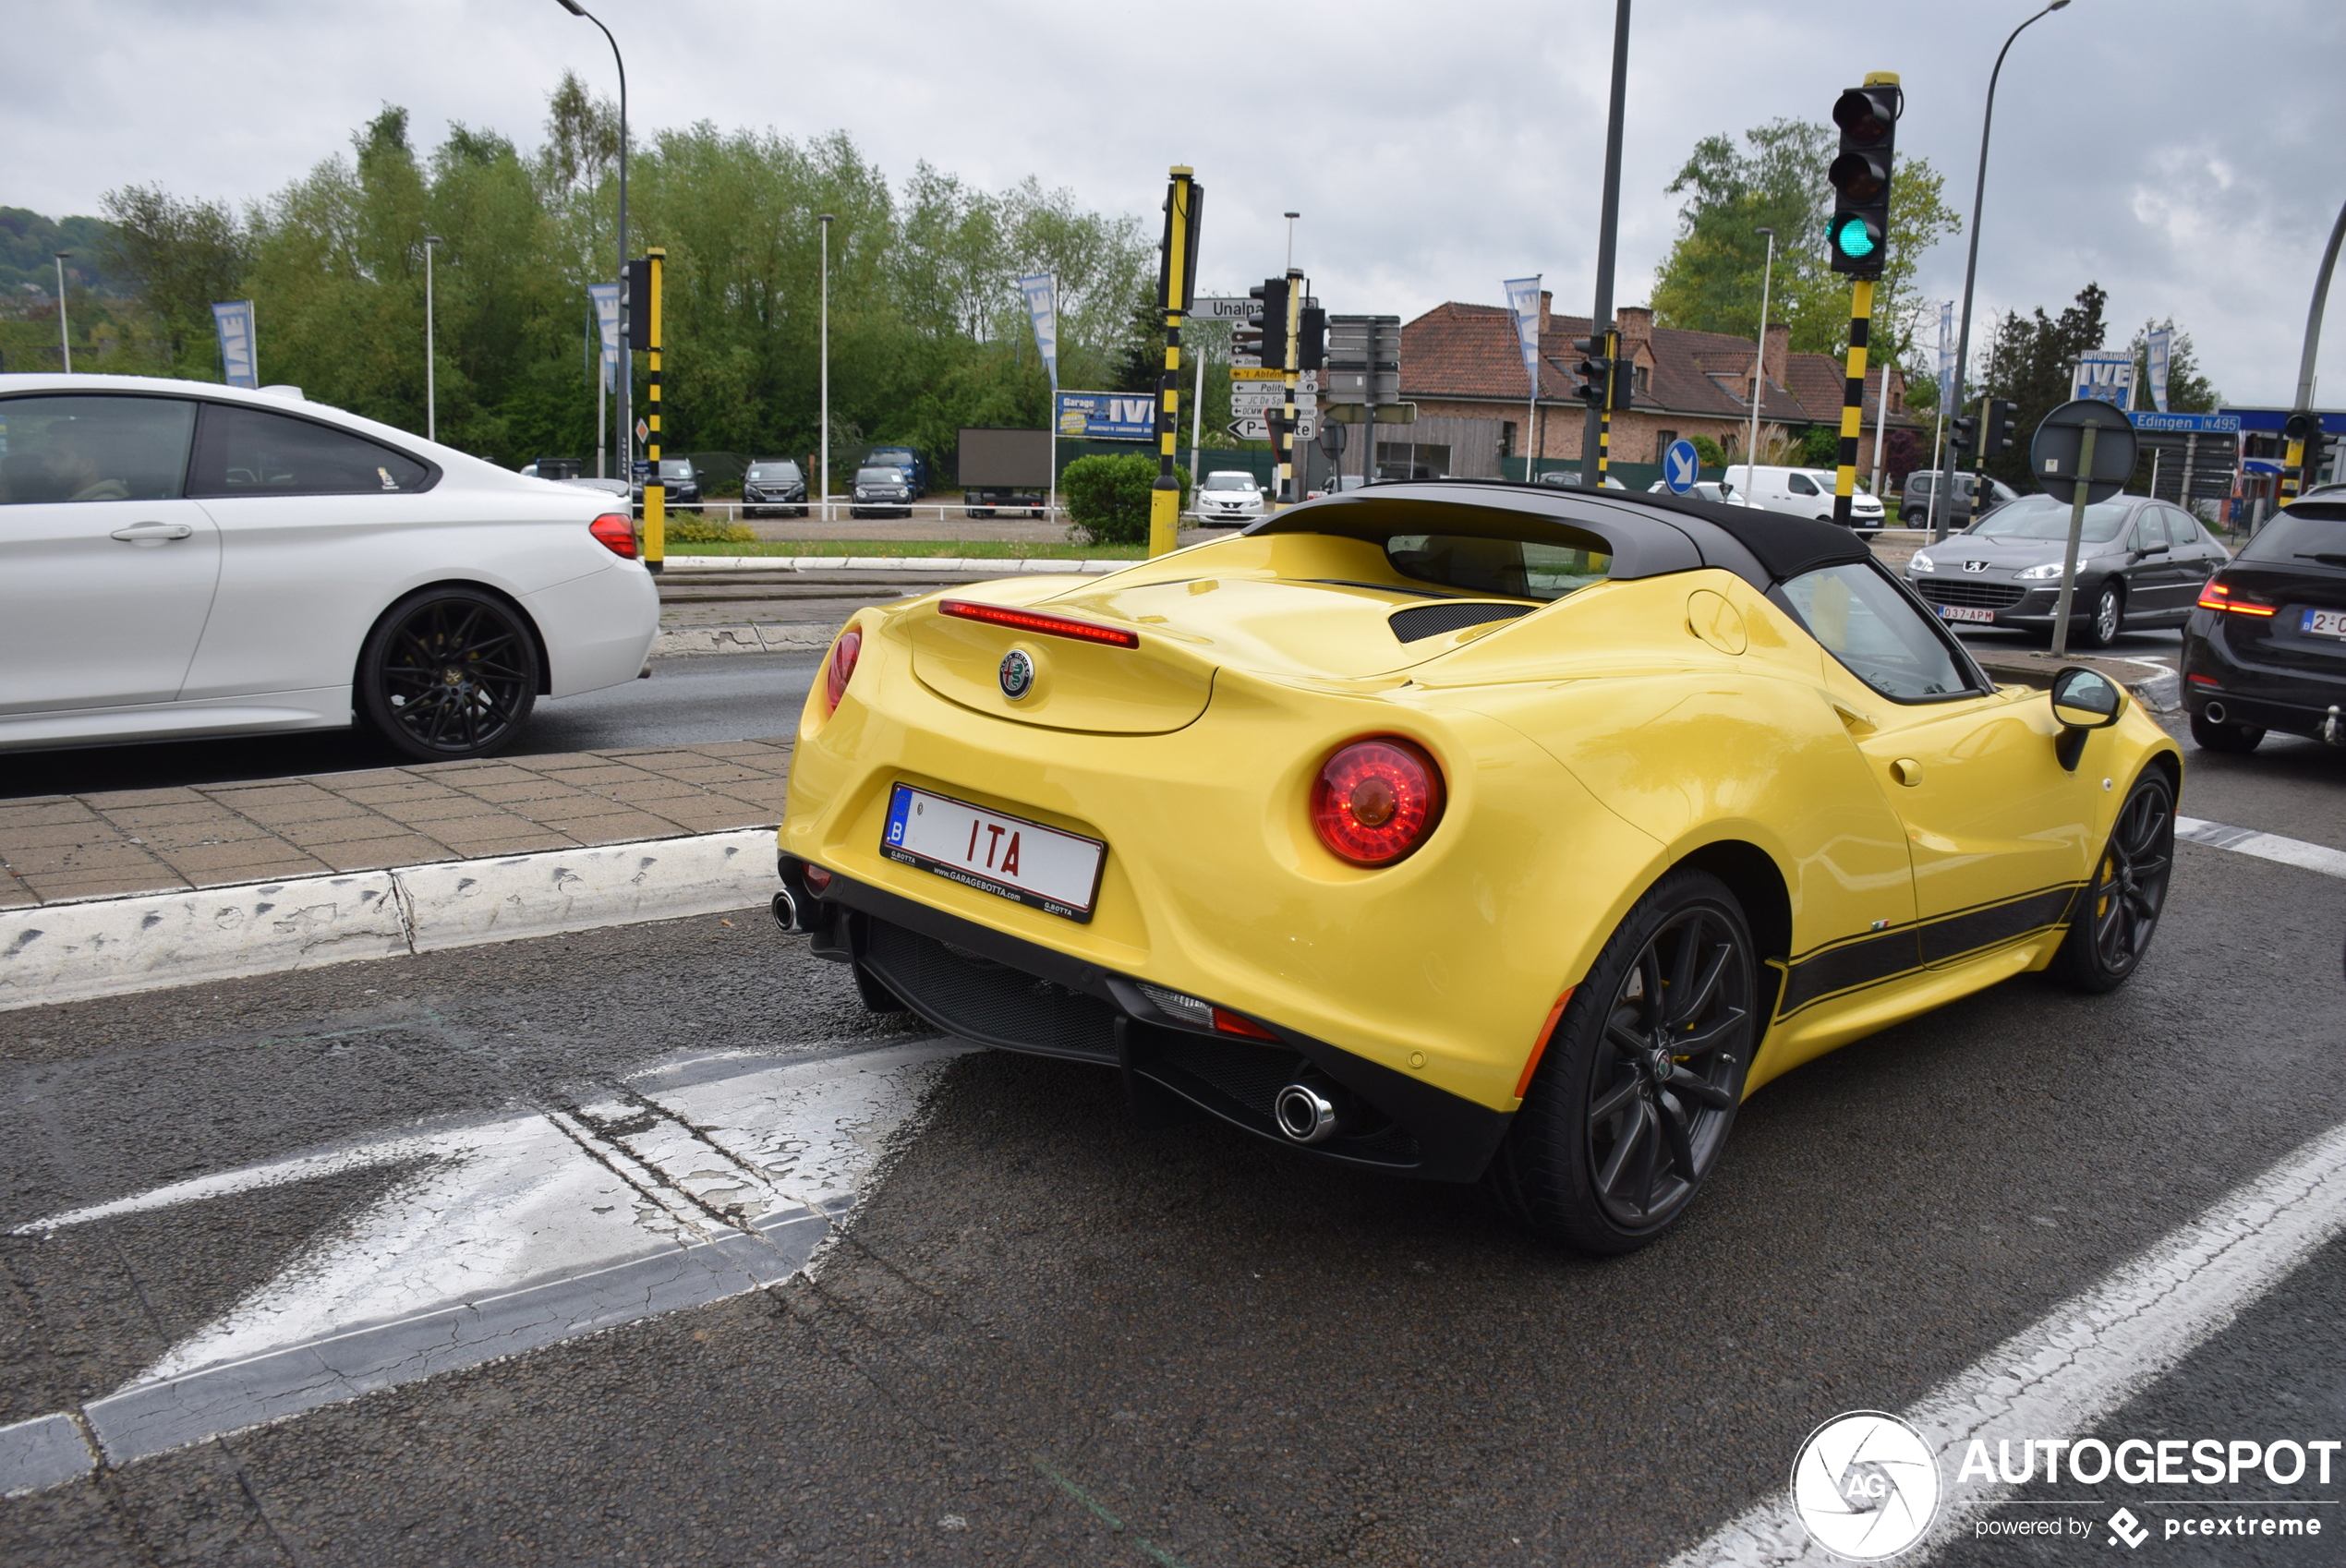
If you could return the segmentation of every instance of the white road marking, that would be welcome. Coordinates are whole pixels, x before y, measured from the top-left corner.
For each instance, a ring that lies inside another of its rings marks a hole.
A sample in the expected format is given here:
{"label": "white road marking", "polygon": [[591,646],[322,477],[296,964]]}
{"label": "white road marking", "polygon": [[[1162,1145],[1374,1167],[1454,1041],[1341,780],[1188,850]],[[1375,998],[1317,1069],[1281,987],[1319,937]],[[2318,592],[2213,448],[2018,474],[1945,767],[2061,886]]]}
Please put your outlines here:
{"label": "white road marking", "polygon": [[2178,815],[2175,831],[2179,838],[2317,872],[2346,879],[2346,852],[2328,847],[2239,827]]}
{"label": "white road marking", "polygon": [[[2346,1127],[2316,1138],[2093,1288],[2062,1304],[1904,1413],[1931,1444],[1951,1484],[1947,1503],[1919,1550],[1928,1556],[1964,1533],[1976,1508],[2010,1494],[2012,1487],[1953,1486],[1969,1441],[2081,1435],[2157,1380],[2346,1228]],[[1785,1493],[1759,1504],[1672,1562],[1669,1568],[1808,1568],[1840,1562],[1809,1539]]]}
{"label": "white road marking", "polygon": [[[181,1182],[20,1225],[13,1234],[29,1236],[361,1168],[416,1165],[356,1219],[117,1389],[79,1410],[106,1460],[116,1464],[392,1385],[773,1284],[802,1269],[894,1138],[907,1129],[939,1067],[969,1045],[937,1040],[785,1063],[733,1054],[667,1059],[579,1106],[470,1118]],[[91,1463],[69,1413],[0,1429],[0,1491],[70,1479]]]}

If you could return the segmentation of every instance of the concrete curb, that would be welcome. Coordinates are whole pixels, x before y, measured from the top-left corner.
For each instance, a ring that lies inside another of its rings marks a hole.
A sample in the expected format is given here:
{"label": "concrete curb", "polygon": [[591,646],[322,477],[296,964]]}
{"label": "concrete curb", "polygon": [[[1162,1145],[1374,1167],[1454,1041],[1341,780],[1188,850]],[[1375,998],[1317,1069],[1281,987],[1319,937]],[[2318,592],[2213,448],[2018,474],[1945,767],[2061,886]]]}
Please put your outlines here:
{"label": "concrete curb", "polygon": [[749,572],[890,571],[965,573],[1008,576],[1027,573],[1070,574],[1099,574],[1144,564],[1137,560],[1048,560],[1037,558],[962,559],[937,557],[889,557],[873,558],[747,556],[669,556],[662,564],[665,572],[745,571]]}
{"label": "concrete curb", "polygon": [[390,870],[0,911],[0,1011],[240,977],[756,907],[776,890],[771,826],[490,859],[436,862]]}
{"label": "concrete curb", "polygon": [[680,629],[659,632],[647,657],[659,658],[713,655],[788,652],[819,652],[828,647],[838,633],[838,626],[816,623],[781,623]]}

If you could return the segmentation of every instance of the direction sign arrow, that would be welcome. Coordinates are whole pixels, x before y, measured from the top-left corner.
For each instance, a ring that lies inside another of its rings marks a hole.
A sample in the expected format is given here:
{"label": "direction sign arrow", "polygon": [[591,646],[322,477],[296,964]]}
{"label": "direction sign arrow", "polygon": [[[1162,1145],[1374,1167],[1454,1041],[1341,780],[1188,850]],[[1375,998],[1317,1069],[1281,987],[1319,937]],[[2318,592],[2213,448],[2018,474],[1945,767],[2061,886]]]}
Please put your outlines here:
{"label": "direction sign arrow", "polygon": [[1226,426],[1227,433],[1235,439],[1244,440],[1269,440],[1269,430],[1265,422],[1259,416],[1234,419]]}

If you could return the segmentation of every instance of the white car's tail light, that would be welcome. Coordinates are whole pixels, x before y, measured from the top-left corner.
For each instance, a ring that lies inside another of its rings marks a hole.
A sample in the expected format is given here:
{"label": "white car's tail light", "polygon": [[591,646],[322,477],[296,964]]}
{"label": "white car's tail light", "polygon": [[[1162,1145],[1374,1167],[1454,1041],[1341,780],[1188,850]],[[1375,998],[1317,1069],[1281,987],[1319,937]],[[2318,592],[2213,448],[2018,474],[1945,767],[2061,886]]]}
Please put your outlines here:
{"label": "white car's tail light", "polygon": [[625,514],[612,513],[598,517],[589,525],[590,534],[612,552],[625,559],[634,560],[637,555],[635,536],[632,518]]}

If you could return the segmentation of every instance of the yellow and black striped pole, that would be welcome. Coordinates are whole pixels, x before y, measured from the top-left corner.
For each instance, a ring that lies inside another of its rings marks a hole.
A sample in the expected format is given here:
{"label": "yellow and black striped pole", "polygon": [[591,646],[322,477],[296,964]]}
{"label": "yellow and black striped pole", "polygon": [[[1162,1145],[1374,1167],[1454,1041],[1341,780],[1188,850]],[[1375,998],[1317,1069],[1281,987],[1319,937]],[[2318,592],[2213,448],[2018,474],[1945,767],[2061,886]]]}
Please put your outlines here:
{"label": "yellow and black striped pole", "polygon": [[1166,338],[1164,367],[1160,379],[1156,422],[1161,468],[1151,496],[1149,556],[1155,559],[1177,549],[1180,506],[1180,481],[1176,472],[1181,338],[1195,268],[1194,249],[1202,193],[1189,166],[1175,165],[1169,170],[1170,185],[1166,207],[1167,222],[1163,245],[1161,302],[1165,312]]}
{"label": "yellow and black striped pole", "polygon": [[1869,325],[1875,286],[1872,278],[1859,277],[1854,283],[1846,377],[1840,430],[1833,520],[1844,528],[1851,526],[1856,476],[1859,454]]}
{"label": "yellow and black striped pole", "polygon": [[664,567],[665,497],[660,467],[663,437],[662,403],[662,295],[665,250],[661,247],[647,247],[646,253],[648,282],[647,323],[647,457],[649,464],[645,485],[644,558],[647,570],[658,574]]}
{"label": "yellow and black striped pole", "polygon": [[1608,475],[1610,453],[1610,424],[1620,387],[1627,382],[1628,374],[1619,363],[1620,332],[1616,330],[1605,332],[1602,338],[1602,354],[1607,367],[1603,398],[1600,405],[1600,416],[1595,484],[1601,488]]}
{"label": "yellow and black striped pole", "polygon": [[1298,417],[1298,400],[1300,381],[1300,341],[1304,296],[1303,273],[1291,266],[1287,272],[1283,426],[1277,440],[1278,468],[1276,495],[1280,505],[1294,504],[1301,499],[1295,474],[1294,452]]}

